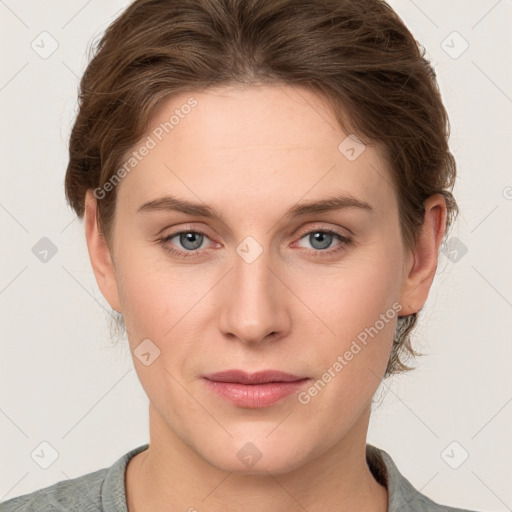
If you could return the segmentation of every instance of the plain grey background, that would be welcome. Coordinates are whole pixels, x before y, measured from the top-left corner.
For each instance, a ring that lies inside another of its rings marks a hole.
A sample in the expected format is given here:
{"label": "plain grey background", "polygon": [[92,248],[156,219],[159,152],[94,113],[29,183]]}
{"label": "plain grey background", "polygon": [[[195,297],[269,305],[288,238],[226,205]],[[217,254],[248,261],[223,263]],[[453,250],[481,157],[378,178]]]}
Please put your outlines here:
{"label": "plain grey background", "polygon": [[[0,32],[2,63],[0,71],[1,147],[0,225],[2,236],[0,275],[1,348],[0,365],[0,501],[111,465],[125,452],[148,441],[147,399],[136,376],[125,340],[114,346],[110,340],[108,306],[97,287],[87,254],[83,226],[65,203],[63,183],[67,160],[67,142],[75,113],[77,86],[87,62],[87,48],[128,3],[123,0],[56,1],[0,0]],[[379,390],[367,440],[389,452],[404,475],[427,496],[444,504],[490,511],[512,511],[511,460],[512,393],[511,372],[512,290],[510,229],[512,217],[511,137],[512,133],[512,62],[511,49],[512,4],[511,0],[415,0],[389,1],[427,52],[435,67],[452,128],[450,145],[459,165],[455,193],[462,212],[440,257],[438,275],[414,338],[416,347],[427,355],[417,361],[417,370],[384,382]]]}

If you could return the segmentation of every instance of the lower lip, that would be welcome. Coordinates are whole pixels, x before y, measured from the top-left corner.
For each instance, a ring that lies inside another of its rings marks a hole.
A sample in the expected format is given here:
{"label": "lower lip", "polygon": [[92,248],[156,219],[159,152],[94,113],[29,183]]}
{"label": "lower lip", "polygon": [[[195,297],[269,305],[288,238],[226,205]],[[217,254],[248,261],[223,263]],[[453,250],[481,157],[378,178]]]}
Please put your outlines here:
{"label": "lower lip", "polygon": [[250,384],[250,385],[231,382],[221,382],[204,379],[209,388],[237,406],[249,408],[261,408],[270,406],[299,391],[310,379],[303,379],[298,381],[288,382],[276,382],[261,384]]}

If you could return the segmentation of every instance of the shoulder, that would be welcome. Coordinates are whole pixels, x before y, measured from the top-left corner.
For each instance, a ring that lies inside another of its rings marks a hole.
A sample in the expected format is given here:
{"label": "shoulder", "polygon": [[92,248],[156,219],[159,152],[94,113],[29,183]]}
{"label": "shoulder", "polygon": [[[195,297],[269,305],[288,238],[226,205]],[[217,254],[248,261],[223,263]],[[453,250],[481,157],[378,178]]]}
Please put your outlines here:
{"label": "shoulder", "polygon": [[388,490],[388,512],[477,512],[464,509],[456,508],[443,505],[435,502],[415,489],[413,485],[400,473],[394,462],[388,453],[372,445],[367,444],[366,456],[368,465],[373,475],[379,483],[386,486]]}
{"label": "shoulder", "polygon": [[126,499],[124,478],[126,466],[129,459],[149,446],[148,444],[138,447],[123,455],[110,467],[105,468],[71,479],[63,480],[49,486],[21,496],[16,497],[0,503],[0,512],[95,512],[126,511]]}
{"label": "shoulder", "polygon": [[60,481],[52,485],[18,497],[9,500],[0,504],[0,510],[3,512],[47,512],[59,510],[72,511],[101,510],[100,505],[101,488],[105,478],[108,468],[104,468],[94,472],[72,479]]}

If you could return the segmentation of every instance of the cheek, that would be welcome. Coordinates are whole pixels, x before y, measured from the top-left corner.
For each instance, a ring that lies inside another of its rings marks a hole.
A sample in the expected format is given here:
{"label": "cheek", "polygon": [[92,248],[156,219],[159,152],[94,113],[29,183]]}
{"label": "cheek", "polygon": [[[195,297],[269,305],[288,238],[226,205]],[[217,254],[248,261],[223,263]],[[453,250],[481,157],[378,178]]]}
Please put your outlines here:
{"label": "cheek", "polygon": [[319,381],[303,401],[323,395],[325,400],[335,402],[341,406],[349,404],[364,404],[371,397],[378,386],[387,365],[393,341],[396,322],[401,307],[398,302],[401,279],[399,258],[385,257],[393,251],[369,251],[354,263],[338,269],[320,279],[309,277],[297,293],[308,298],[307,303],[323,322],[321,330],[324,334],[316,337],[319,341],[315,346],[316,357],[321,374],[317,375]]}
{"label": "cheek", "polygon": [[[179,270],[172,271],[163,269],[158,261],[153,258],[151,262],[143,257],[138,260],[134,258],[124,261],[123,270],[118,281],[128,340],[134,362],[134,366],[140,382],[153,405],[163,413],[169,406],[175,414],[179,410],[193,411],[195,405],[183,394],[175,383],[174,377],[181,381],[181,373],[194,344],[194,339],[191,334],[190,325],[198,315],[193,306],[200,300],[196,296],[201,290],[192,293],[190,280]],[[149,354],[145,360],[143,354]]]}
{"label": "cheek", "polygon": [[132,351],[145,339],[150,339],[159,349],[163,360],[170,364],[174,360],[175,364],[180,364],[199,342],[197,334],[201,334],[204,330],[201,324],[212,299],[210,291],[218,278],[206,269],[202,271],[192,266],[171,264],[164,255],[154,255],[159,250],[154,247],[141,252],[137,255],[133,253],[119,262],[118,286],[128,338]]}
{"label": "cheek", "polygon": [[[386,313],[399,298],[401,285],[401,261],[391,249],[381,245],[379,248],[360,252],[344,261],[343,264],[331,269],[327,272],[302,273],[300,279],[295,279],[293,286],[299,296],[304,298],[305,303],[329,329],[330,337],[343,342],[357,336],[361,331],[374,325],[381,315]],[[386,329],[379,323],[380,328],[389,335],[390,318],[386,318]],[[397,320],[392,308],[388,315],[393,320]]]}
{"label": "cheek", "polygon": [[157,339],[172,327],[177,310],[181,309],[180,304],[180,298],[186,297],[180,286],[180,282],[169,272],[164,272],[160,260],[149,256],[150,251],[134,251],[123,253],[117,260],[117,281],[122,310],[130,342],[132,346],[144,338]]}

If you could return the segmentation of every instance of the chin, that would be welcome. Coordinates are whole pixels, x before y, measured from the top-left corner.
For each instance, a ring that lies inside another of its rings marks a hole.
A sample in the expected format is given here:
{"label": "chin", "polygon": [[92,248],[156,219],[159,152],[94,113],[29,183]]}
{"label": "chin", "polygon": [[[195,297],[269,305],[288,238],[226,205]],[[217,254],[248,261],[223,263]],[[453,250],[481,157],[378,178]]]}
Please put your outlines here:
{"label": "chin", "polygon": [[266,438],[271,429],[266,428],[256,436],[246,435],[239,435],[226,439],[224,443],[215,443],[211,440],[203,450],[198,450],[199,454],[212,465],[225,472],[231,472],[243,475],[268,476],[268,473],[277,474],[287,473],[301,467],[304,463],[308,451],[304,441],[282,443],[282,439],[274,439]]}

